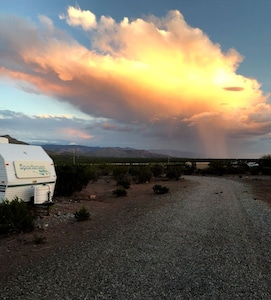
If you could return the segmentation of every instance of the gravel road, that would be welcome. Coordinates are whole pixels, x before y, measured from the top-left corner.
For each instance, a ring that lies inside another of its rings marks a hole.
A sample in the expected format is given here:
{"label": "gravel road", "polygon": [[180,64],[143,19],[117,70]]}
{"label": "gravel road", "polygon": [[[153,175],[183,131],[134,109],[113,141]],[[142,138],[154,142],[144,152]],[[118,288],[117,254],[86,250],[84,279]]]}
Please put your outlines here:
{"label": "gravel road", "polygon": [[[184,180],[195,181],[193,188],[186,191],[182,190],[166,195],[158,195],[151,206],[139,207],[131,203],[110,220],[109,224],[101,225],[95,232],[91,232],[89,238],[81,244],[75,242],[69,249],[63,249],[13,278],[7,284],[0,286],[0,299],[126,299],[271,299],[271,211],[269,206],[254,199],[247,187],[242,183],[224,178],[188,177]],[[166,203],[162,204],[163,199],[167,199]]]}

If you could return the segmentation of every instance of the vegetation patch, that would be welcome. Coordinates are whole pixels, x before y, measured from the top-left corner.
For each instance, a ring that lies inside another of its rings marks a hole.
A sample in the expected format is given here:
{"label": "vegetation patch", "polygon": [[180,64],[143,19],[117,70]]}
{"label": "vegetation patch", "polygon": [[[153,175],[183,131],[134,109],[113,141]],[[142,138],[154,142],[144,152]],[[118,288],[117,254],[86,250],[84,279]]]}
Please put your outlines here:
{"label": "vegetation patch", "polygon": [[180,166],[168,166],[166,172],[166,176],[168,179],[172,179],[179,180],[182,174],[183,170]]}
{"label": "vegetation patch", "polygon": [[34,226],[34,216],[31,212],[27,204],[20,199],[16,197],[11,201],[5,200],[0,204],[0,234],[2,235],[7,234],[11,232],[29,232],[33,230]]}
{"label": "vegetation patch", "polygon": [[94,169],[89,166],[80,166],[82,165],[70,166],[65,165],[63,166],[57,166],[56,169],[57,178],[55,190],[55,196],[71,196],[75,192],[79,192],[86,187],[90,180],[97,181],[97,175]]}
{"label": "vegetation patch", "polygon": [[37,235],[35,234],[33,238],[33,242],[35,245],[44,244],[46,241],[46,237],[42,235]]}
{"label": "vegetation patch", "polygon": [[154,185],[153,188],[152,188],[155,194],[164,194],[169,192],[169,188],[165,186],[158,185]]}
{"label": "vegetation patch", "polygon": [[79,222],[88,220],[90,218],[90,214],[87,209],[83,206],[80,210],[76,211],[74,214],[75,219]]}
{"label": "vegetation patch", "polygon": [[127,193],[126,189],[122,188],[118,188],[116,189],[111,193],[115,196],[120,197],[128,196],[127,195]]}
{"label": "vegetation patch", "polygon": [[121,186],[126,189],[129,189],[131,184],[131,182],[129,178],[125,177],[117,181],[117,185],[120,186]]}

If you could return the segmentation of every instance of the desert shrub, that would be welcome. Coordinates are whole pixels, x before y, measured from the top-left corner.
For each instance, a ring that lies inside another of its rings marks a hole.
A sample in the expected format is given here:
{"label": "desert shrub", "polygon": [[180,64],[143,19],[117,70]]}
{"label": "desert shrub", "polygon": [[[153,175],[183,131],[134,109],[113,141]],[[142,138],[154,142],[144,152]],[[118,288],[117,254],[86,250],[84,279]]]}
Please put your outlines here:
{"label": "desert shrub", "polygon": [[265,175],[271,175],[271,167],[263,167],[262,170],[262,174]]}
{"label": "desert shrub", "polygon": [[267,155],[262,156],[259,160],[260,166],[265,168],[268,167],[266,168],[271,168],[271,155],[269,154]]}
{"label": "desert shrub", "polygon": [[164,186],[158,185],[154,185],[152,188],[155,194],[164,194],[169,192],[169,188],[168,188]]}
{"label": "desert shrub", "polygon": [[73,194],[74,192],[78,192],[82,190],[82,189],[86,187],[90,180],[95,179],[96,173],[91,171],[90,170],[87,166],[83,166],[77,165],[79,166],[57,166],[56,168],[57,178],[55,190],[55,196],[69,196]]}
{"label": "desert shrub", "polygon": [[227,167],[226,163],[222,160],[215,160],[210,162],[209,167],[201,171],[206,175],[212,175],[223,176],[226,172],[226,167]]}
{"label": "desert shrub", "polygon": [[126,189],[129,189],[130,187],[131,182],[129,178],[127,176],[117,181],[117,185],[120,186],[121,186]]}
{"label": "desert shrub", "polygon": [[86,166],[86,171],[85,171],[87,174],[88,181],[90,181],[90,180],[94,182],[95,181],[97,181],[101,172],[99,169],[94,166],[88,166],[87,168]]}
{"label": "desert shrub", "polygon": [[164,169],[162,165],[158,164],[153,164],[155,165],[151,166],[151,170],[154,177],[158,177],[162,175],[163,175],[164,171]]}
{"label": "desert shrub", "polygon": [[227,165],[225,171],[228,174],[244,174],[246,172],[243,166],[235,166]]}
{"label": "desert shrub", "polygon": [[253,175],[258,175],[260,171],[259,167],[251,167],[250,170],[250,174]]}
{"label": "desert shrub", "polygon": [[134,166],[130,168],[129,172],[134,178],[137,183],[145,183],[151,180],[152,176],[152,172],[150,167],[148,166]]}
{"label": "desert shrub", "polygon": [[42,235],[34,235],[33,240],[33,242],[35,245],[44,244],[46,240],[46,237]]}
{"label": "desert shrub", "polygon": [[196,168],[195,169],[195,165],[191,163],[192,164],[188,164],[186,163],[182,169],[182,173],[185,175],[190,175],[194,173]]}
{"label": "desert shrub", "polygon": [[104,176],[109,176],[112,172],[112,167],[108,165],[105,163],[99,163],[99,165],[97,167],[99,175]]}
{"label": "desert shrub", "polygon": [[74,216],[75,218],[78,222],[88,220],[90,218],[90,214],[84,206],[82,208],[74,213]]}
{"label": "desert shrub", "polygon": [[115,166],[113,170],[113,178],[117,181],[121,180],[126,177],[127,177],[127,176],[129,169],[125,166]]}
{"label": "desert shrub", "polygon": [[168,166],[167,169],[166,173],[166,177],[169,179],[174,179],[179,180],[180,177],[182,173],[182,168],[178,166]]}
{"label": "desert shrub", "polygon": [[12,201],[4,200],[0,205],[0,234],[6,234],[10,232],[28,232],[34,229],[34,216],[29,209],[28,205],[20,199],[16,197]]}
{"label": "desert shrub", "polygon": [[119,188],[115,189],[112,193],[113,195],[118,197],[122,197],[127,195],[127,193],[126,189],[122,188]]}

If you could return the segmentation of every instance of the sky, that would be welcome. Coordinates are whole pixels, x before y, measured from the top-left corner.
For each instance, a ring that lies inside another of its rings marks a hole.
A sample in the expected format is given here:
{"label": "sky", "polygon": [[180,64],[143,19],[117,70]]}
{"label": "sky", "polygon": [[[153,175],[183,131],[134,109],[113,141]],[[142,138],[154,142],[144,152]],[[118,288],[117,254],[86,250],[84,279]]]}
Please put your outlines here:
{"label": "sky", "polygon": [[221,158],[257,158],[270,153],[271,129],[271,1],[267,0],[139,0],[135,1],[119,0],[79,0],[75,2],[66,0],[49,1],[41,0],[2,0],[0,12],[0,125],[2,135],[8,134],[15,138],[33,144],[61,144],[109,147],[127,147],[139,149],[166,149],[198,153],[200,157]]}

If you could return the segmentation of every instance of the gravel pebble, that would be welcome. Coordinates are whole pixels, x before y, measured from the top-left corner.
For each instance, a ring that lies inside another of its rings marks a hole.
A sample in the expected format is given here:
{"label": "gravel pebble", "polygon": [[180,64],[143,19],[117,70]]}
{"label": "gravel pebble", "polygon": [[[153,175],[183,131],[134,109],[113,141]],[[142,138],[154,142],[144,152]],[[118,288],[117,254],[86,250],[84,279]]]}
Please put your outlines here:
{"label": "gravel pebble", "polygon": [[72,247],[63,249],[14,277],[6,284],[0,287],[0,299],[126,299],[271,299],[271,218],[270,207],[263,203],[254,200],[248,188],[241,183],[224,178],[188,177],[184,179],[196,182],[192,189],[187,192],[183,190],[165,195],[156,195],[155,204],[149,207],[139,207],[131,203],[111,220],[110,224],[101,225],[100,230],[81,243],[75,243]]}

